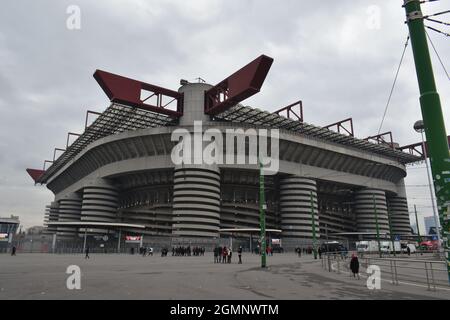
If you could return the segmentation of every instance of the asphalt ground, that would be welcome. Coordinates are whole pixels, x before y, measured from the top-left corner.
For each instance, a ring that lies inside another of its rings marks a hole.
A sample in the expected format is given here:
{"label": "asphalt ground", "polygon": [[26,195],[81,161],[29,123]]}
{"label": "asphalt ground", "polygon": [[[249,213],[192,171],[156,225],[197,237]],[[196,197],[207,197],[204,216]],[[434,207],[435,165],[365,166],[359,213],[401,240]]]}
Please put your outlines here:
{"label": "asphalt ground", "polygon": [[[244,299],[387,299],[450,299],[450,287],[433,291],[421,286],[402,284],[393,286],[390,282],[390,275],[385,276],[381,273],[381,289],[368,290],[364,271],[360,280],[352,278],[347,271],[331,272],[323,268],[320,260],[315,260],[309,255],[298,257],[293,254],[276,254],[267,258],[267,269],[260,268],[260,256],[247,253],[243,255],[243,264],[238,264],[235,255],[231,264],[214,263],[212,254],[207,252],[205,256],[173,257],[169,253],[168,257],[119,254],[92,254],[89,260],[82,255],[34,254],[19,254],[15,256],[0,253],[0,299],[164,299],[213,300]],[[80,289],[68,289],[66,280],[73,275],[66,273],[69,266],[78,266],[80,270]]]}

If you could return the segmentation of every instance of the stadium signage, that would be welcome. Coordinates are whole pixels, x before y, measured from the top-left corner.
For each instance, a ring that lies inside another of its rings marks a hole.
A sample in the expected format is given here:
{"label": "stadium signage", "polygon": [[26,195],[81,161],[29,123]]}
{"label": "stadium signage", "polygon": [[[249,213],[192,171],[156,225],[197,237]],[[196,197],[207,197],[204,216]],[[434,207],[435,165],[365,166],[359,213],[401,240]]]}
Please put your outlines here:
{"label": "stadium signage", "polygon": [[9,234],[7,233],[0,233],[0,241],[8,241],[9,237]]}
{"label": "stadium signage", "polygon": [[126,236],[126,239],[125,237],[126,242],[130,243],[134,243],[142,241],[141,240],[141,236]]}

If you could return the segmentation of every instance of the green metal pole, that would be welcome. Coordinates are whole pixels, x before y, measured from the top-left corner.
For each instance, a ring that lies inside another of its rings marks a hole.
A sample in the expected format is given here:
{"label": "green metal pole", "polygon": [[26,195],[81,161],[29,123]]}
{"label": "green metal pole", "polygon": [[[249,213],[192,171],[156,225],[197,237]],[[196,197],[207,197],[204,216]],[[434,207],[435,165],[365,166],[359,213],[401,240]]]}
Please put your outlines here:
{"label": "green metal pole", "polygon": [[376,236],[378,244],[379,257],[381,258],[382,257],[381,250],[381,244],[380,239],[379,226],[378,219],[377,208],[375,199],[375,195],[373,193],[373,199],[374,211],[376,227]]}
{"label": "green metal pole", "polygon": [[415,214],[415,218],[416,222],[417,231],[419,246],[422,241],[420,233],[420,230],[419,225],[417,212],[416,207],[416,205],[414,205]]}
{"label": "green metal pole", "polygon": [[261,250],[261,267],[264,268],[266,267],[266,241],[265,218],[265,211],[266,207],[265,200],[264,177],[262,170],[262,164],[261,162],[259,163],[260,167],[259,177],[260,179],[260,195],[259,199],[260,211],[260,228]]}
{"label": "green metal pole", "polygon": [[391,217],[390,214],[389,205],[388,207],[388,217],[389,229],[390,237],[392,245],[394,257],[396,256],[395,243],[392,231]]}
{"label": "green metal pole", "polygon": [[317,259],[317,243],[316,236],[315,221],[314,202],[313,192],[311,190],[310,195],[311,207],[312,225],[313,243],[313,249],[314,259]]}
{"label": "green metal pole", "polygon": [[443,240],[447,258],[448,279],[450,283],[450,269],[449,242],[448,238],[450,225],[449,221],[450,191],[450,157],[447,137],[441,105],[435,82],[432,65],[429,52],[421,7],[420,0],[404,0],[404,4],[411,41],[420,93],[420,104],[424,123],[432,174],[438,207],[439,214],[443,235]]}

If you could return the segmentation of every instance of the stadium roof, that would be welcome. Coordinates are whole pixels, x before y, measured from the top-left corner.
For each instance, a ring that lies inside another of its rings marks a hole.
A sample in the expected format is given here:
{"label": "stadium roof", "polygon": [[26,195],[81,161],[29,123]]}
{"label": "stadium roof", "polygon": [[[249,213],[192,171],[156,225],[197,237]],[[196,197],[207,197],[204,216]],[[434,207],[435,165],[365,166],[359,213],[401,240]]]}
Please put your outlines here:
{"label": "stadium roof", "polygon": [[418,161],[420,157],[396,150],[387,144],[378,144],[370,142],[366,140],[356,138],[352,136],[332,131],[329,129],[313,125],[296,120],[290,119],[280,115],[242,105],[237,105],[216,116],[216,118],[227,121],[250,124],[258,126],[266,126],[272,128],[276,128],[283,129],[310,136],[320,139],[340,144],[349,146],[387,156],[405,164]]}
{"label": "stadium roof", "polygon": [[[103,112],[97,118],[52,164],[36,181],[36,183],[44,183],[90,144],[103,137],[127,131],[155,127],[171,126],[178,124],[178,119],[174,119],[167,115],[117,103],[113,103]],[[383,155],[394,159],[404,164],[419,161],[420,157],[394,149],[386,144],[377,144],[345,134],[335,132],[328,129],[285,117],[274,113],[239,104],[213,116],[215,120],[249,124],[251,125],[282,129],[328,141]]]}
{"label": "stadium roof", "polygon": [[162,114],[144,110],[139,108],[131,107],[115,103],[112,103],[105,111],[99,115],[93,123],[86,128],[86,129],[52,164],[36,181],[38,183],[44,183],[55,173],[84,149],[91,143],[101,138],[126,131],[171,125],[175,120],[168,116]]}

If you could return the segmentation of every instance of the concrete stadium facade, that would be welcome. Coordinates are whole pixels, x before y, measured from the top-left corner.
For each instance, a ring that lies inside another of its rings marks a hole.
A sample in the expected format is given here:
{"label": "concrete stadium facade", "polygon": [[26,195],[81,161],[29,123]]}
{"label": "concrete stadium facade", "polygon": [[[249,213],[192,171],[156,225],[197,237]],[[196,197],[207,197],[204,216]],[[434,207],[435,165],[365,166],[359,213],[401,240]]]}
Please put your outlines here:
{"label": "concrete stadium facade", "polygon": [[[170,154],[176,143],[170,139],[173,131],[182,127],[194,135],[194,121],[201,121],[203,130],[214,128],[223,132],[227,129],[271,128],[270,126],[241,120],[233,120],[225,115],[211,116],[204,113],[205,91],[213,87],[204,83],[186,83],[180,87],[178,92],[183,94],[184,115],[168,124],[130,130],[104,136],[89,143],[50,175],[48,170],[38,182],[45,183],[55,196],[54,201],[47,206],[45,220],[49,232],[57,234],[59,238],[70,239],[86,233],[99,235],[118,232],[117,228],[108,228],[107,224],[122,223],[121,233],[167,238],[193,238],[216,239],[229,236],[231,232],[221,232],[221,229],[259,228],[259,167],[254,164],[174,165]],[[311,194],[313,199],[314,220],[318,239],[340,238],[335,234],[358,232],[376,233],[376,218],[381,233],[389,233],[389,223],[394,235],[410,235],[411,231],[405,187],[406,163],[417,161],[416,157],[388,147],[325,130],[350,142],[346,144],[292,130],[279,128],[279,169],[276,174],[265,177],[266,204],[266,228],[282,230],[280,236],[285,243],[310,243],[312,236]],[[109,108],[134,109],[113,102]],[[83,226],[83,222],[98,223],[97,226]],[[371,147],[377,148],[371,151],[361,145]],[[144,226],[137,229],[133,225]],[[251,236],[244,232],[241,236]]]}

